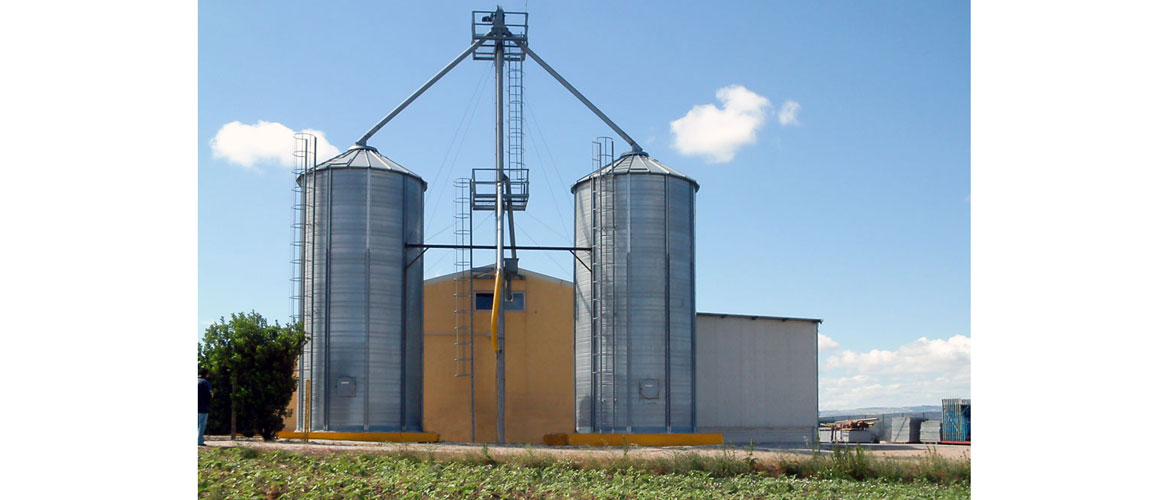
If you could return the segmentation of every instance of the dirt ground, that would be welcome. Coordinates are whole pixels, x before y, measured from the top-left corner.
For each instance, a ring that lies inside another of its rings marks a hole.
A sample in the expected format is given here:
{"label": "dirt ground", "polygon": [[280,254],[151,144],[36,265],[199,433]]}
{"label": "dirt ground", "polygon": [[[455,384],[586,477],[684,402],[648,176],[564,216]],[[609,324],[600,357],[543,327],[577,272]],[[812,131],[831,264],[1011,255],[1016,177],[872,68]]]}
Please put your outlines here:
{"label": "dirt ground", "polygon": [[[209,446],[222,447],[245,446],[263,450],[282,450],[305,453],[330,453],[349,452],[366,453],[389,452],[408,450],[434,453],[438,456],[455,454],[482,453],[483,445],[466,443],[396,443],[286,439],[278,439],[273,442],[265,442],[257,438],[246,438],[238,437],[233,441],[226,436],[207,436],[206,441]],[[924,456],[932,449],[943,457],[952,459],[971,458],[971,446],[959,445],[884,444],[862,444],[863,448],[873,456],[900,459],[905,459]],[[569,457],[589,457],[620,456],[625,451],[620,447],[606,447],[602,448],[535,445],[488,445],[488,452],[494,456],[525,453],[529,452]],[[747,445],[706,446],[652,447],[632,446],[629,451],[630,457],[645,457],[666,456],[682,452],[695,452],[703,454],[721,454],[729,451],[740,456],[746,456],[748,449]],[[752,452],[757,459],[766,460],[797,455],[810,455],[813,451],[805,446],[795,445],[756,445]],[[832,446],[824,445],[823,450],[830,451]]]}

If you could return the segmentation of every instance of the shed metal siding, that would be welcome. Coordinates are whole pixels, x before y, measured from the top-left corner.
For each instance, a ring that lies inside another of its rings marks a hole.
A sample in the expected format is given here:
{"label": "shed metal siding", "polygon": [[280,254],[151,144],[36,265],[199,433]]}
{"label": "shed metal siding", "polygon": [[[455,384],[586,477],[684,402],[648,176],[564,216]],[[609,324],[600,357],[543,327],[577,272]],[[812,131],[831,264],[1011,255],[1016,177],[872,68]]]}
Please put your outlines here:
{"label": "shed metal siding", "polygon": [[802,442],[804,437],[812,438],[817,424],[817,320],[808,320],[697,314],[697,421],[700,432],[723,432],[728,442],[752,440],[756,442],[781,441]]}

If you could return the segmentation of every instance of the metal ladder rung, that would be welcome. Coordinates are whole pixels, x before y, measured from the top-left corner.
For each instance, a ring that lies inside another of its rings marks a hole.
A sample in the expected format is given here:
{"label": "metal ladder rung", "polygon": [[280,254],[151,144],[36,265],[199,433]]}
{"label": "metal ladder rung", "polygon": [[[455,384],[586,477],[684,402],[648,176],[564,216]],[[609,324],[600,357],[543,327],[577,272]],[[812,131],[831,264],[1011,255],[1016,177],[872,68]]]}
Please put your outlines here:
{"label": "metal ladder rung", "polygon": [[[455,302],[454,312],[455,354],[453,360],[455,364],[455,377],[471,376],[472,350],[471,315],[473,311],[471,288],[471,251],[465,248],[456,249],[454,263],[456,274],[452,296]],[[469,245],[472,231],[471,203],[474,198],[471,179],[461,178],[454,181],[456,192],[453,200],[455,204],[454,233],[457,245]]]}
{"label": "metal ladder rung", "polygon": [[594,426],[603,431],[613,430],[617,423],[619,403],[617,397],[617,369],[616,320],[614,275],[616,271],[615,243],[616,231],[614,197],[615,184],[612,169],[607,172],[603,169],[612,163],[612,141],[600,138],[593,143],[593,162],[595,174],[591,182],[591,209],[592,243],[594,250],[591,254],[592,284],[590,303],[591,308],[592,334],[591,376],[594,384]]}

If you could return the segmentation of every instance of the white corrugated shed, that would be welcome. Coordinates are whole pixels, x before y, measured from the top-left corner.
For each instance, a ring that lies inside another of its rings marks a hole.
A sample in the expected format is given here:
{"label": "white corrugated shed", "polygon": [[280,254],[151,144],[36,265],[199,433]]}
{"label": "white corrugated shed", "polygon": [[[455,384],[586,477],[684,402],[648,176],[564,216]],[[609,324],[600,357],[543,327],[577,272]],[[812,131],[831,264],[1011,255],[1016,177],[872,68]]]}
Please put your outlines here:
{"label": "white corrugated shed", "polygon": [[802,443],[816,440],[818,407],[817,364],[817,333],[820,320],[814,319],[699,313],[697,317],[696,346],[696,418],[699,432],[721,432],[728,443]]}

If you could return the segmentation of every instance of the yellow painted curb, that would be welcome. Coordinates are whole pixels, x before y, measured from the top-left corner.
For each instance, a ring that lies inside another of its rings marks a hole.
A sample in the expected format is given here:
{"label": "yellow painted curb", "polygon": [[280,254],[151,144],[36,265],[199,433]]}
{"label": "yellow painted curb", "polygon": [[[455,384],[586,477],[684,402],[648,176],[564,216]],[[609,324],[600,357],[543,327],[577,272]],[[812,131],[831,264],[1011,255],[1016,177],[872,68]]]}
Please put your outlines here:
{"label": "yellow painted curb", "polygon": [[312,439],[360,441],[395,442],[437,442],[439,437],[437,433],[417,432],[328,432],[317,431],[311,432],[281,431],[277,433],[277,437],[291,439]]}
{"label": "yellow painted curb", "polygon": [[722,434],[716,433],[642,433],[620,434],[594,433],[584,433],[580,434],[567,434],[568,445],[579,446],[623,446],[627,445],[650,446],[682,446],[715,445],[724,443]]}

